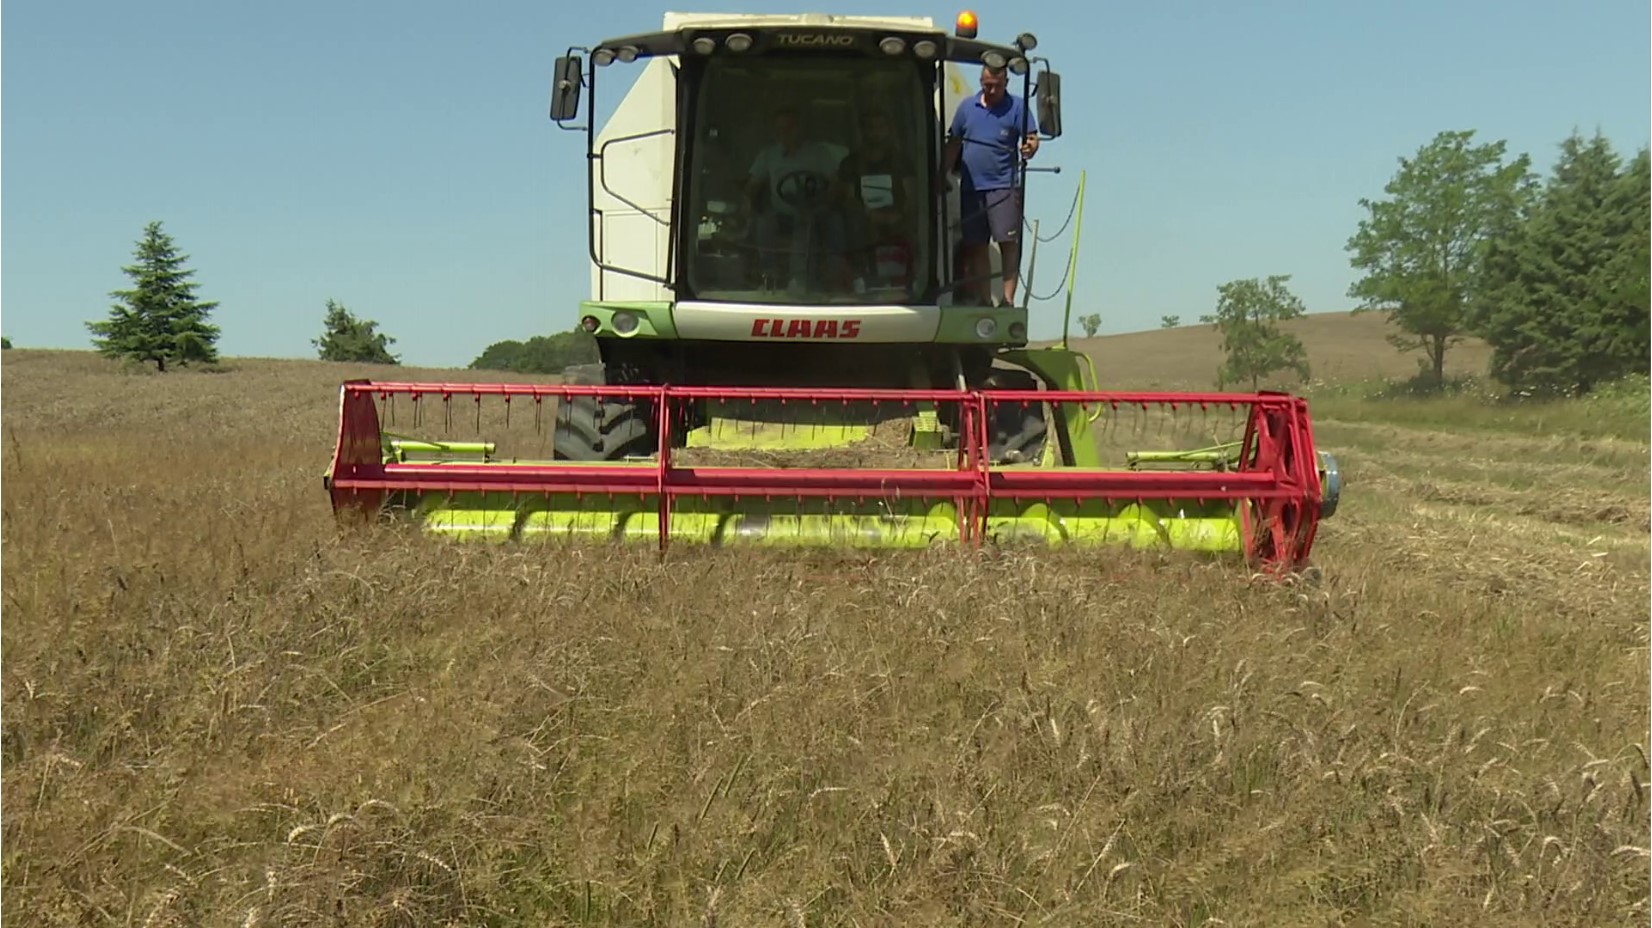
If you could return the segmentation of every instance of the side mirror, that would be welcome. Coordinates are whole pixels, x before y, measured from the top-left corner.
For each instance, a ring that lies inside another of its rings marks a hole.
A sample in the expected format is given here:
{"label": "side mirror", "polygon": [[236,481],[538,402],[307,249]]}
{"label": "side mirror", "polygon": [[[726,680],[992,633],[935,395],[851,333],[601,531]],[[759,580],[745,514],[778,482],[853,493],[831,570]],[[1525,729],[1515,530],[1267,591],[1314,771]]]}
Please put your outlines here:
{"label": "side mirror", "polygon": [[578,112],[583,78],[581,57],[576,56],[562,56],[556,60],[554,82],[550,110],[550,119],[559,122],[574,118]]}
{"label": "side mirror", "polygon": [[1051,138],[1059,137],[1062,133],[1061,120],[1060,75],[1052,71],[1046,71],[1040,77],[1036,90],[1037,119],[1042,133]]}

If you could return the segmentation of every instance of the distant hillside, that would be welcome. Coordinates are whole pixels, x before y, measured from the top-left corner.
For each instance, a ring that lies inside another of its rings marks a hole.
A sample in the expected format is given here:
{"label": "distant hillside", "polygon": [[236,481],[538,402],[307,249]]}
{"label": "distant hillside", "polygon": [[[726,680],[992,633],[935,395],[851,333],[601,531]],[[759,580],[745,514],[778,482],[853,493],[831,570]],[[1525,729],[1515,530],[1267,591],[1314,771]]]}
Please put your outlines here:
{"label": "distant hillside", "polygon": [[[1213,387],[1222,356],[1220,336],[1211,325],[1194,325],[1172,329],[1073,339],[1070,345],[1092,357],[1103,388],[1163,388],[1204,389]],[[1421,353],[1401,353],[1385,340],[1392,329],[1382,314],[1316,313],[1285,325],[1304,342],[1314,381],[1352,381],[1381,378],[1406,378],[1416,373]],[[1484,373],[1490,356],[1489,347],[1477,340],[1468,340],[1447,350],[1447,376]],[[1295,386],[1283,379],[1277,386]]]}
{"label": "distant hillside", "polygon": [[[1102,389],[1208,389],[1214,387],[1215,373],[1222,360],[1219,334],[1209,325],[1190,325],[1182,328],[1073,339],[1072,346],[1093,358]],[[1345,312],[1314,314],[1286,326],[1305,342],[1314,381],[1340,382],[1384,378],[1407,378],[1416,372],[1420,353],[1400,353],[1384,340],[1390,329],[1383,316],[1373,314],[1353,315]],[[281,379],[282,386],[299,386],[330,395],[339,380],[354,378],[472,382],[497,380],[555,382],[555,376],[515,374],[496,371],[326,363],[305,359],[231,358],[224,358],[224,368]],[[8,350],[5,364],[14,369],[41,370],[46,376],[73,375],[119,376],[116,366],[88,351],[32,349]],[[1447,375],[1483,374],[1489,359],[1489,348],[1477,340],[1468,340],[1447,352]],[[1290,375],[1271,386],[1290,389],[1298,386]]]}

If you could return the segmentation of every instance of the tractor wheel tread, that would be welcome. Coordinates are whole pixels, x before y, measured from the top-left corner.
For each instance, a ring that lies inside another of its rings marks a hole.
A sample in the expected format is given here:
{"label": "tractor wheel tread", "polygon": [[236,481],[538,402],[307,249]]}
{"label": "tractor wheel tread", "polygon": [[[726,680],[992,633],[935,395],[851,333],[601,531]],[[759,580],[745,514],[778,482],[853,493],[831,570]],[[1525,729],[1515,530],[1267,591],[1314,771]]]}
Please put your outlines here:
{"label": "tractor wheel tread", "polygon": [[[556,459],[594,462],[619,460],[632,456],[648,456],[656,451],[656,442],[647,405],[629,401],[578,395],[559,405],[553,441],[553,455]],[[563,376],[564,383],[570,385],[602,385],[606,383],[601,364],[567,367]]]}

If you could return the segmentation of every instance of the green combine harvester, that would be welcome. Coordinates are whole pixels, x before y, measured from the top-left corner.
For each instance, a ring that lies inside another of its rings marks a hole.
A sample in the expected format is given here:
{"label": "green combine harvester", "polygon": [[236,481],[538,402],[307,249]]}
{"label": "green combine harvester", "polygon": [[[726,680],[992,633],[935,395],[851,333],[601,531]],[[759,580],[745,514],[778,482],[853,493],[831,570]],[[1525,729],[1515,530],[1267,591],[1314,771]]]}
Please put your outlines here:
{"label": "green combine harvester", "polygon": [[[1157,546],[1240,556],[1271,571],[1305,566],[1319,521],[1335,509],[1340,482],[1333,459],[1316,451],[1305,401],[1280,394],[1102,392],[1087,357],[1066,347],[1029,347],[1027,305],[1001,299],[1002,252],[961,261],[966,201],[946,169],[948,125],[986,70],[1009,77],[1010,90],[1026,102],[1025,131],[1046,142],[1061,137],[1061,82],[1028,33],[1005,45],[979,39],[974,14],[963,13],[950,33],[924,18],[787,15],[666,15],[660,31],[614,39],[557,58],[550,118],[586,139],[591,292],[576,320],[599,346],[601,363],[569,370],[560,384],[346,382],[342,390],[339,440],[326,485],[340,517],[408,516],[433,534],[501,540],[568,538],[731,544],[915,547],[952,543]],[[597,132],[597,75],[620,67],[634,81]],[[1084,188],[1081,178],[1066,282],[1069,320]],[[1014,183],[1023,192],[1030,169],[1022,159]]]}

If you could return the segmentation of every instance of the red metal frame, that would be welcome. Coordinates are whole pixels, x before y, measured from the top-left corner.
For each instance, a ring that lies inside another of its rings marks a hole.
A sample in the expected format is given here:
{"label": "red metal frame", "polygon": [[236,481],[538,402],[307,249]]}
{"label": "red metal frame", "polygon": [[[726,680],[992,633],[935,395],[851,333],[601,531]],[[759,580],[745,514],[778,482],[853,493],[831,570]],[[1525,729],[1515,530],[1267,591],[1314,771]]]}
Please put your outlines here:
{"label": "red metal frame", "polygon": [[[1247,560],[1273,571],[1305,565],[1316,534],[1322,489],[1306,400],[1284,394],[1157,393],[1088,391],[990,391],[662,387],[350,381],[341,390],[340,429],[329,485],[334,510],[340,513],[375,514],[390,491],[452,493],[475,492],[657,495],[662,550],[668,545],[672,500],[683,495],[871,500],[894,495],[953,500],[958,511],[960,536],[973,546],[982,543],[988,506],[994,499],[1160,499],[1229,500],[1240,504]],[[672,461],[673,412],[679,402],[745,400],[809,403],[929,403],[958,406],[961,436],[954,470],[707,467],[677,465]],[[654,467],[559,462],[551,464],[384,463],[376,400],[401,395],[440,397],[445,409],[458,397],[532,398],[538,408],[544,399],[591,395],[654,401],[660,443]],[[1060,468],[992,469],[987,460],[989,409],[1000,402],[1045,402],[1079,406],[1249,409],[1239,470],[1220,472],[1157,472]]]}

